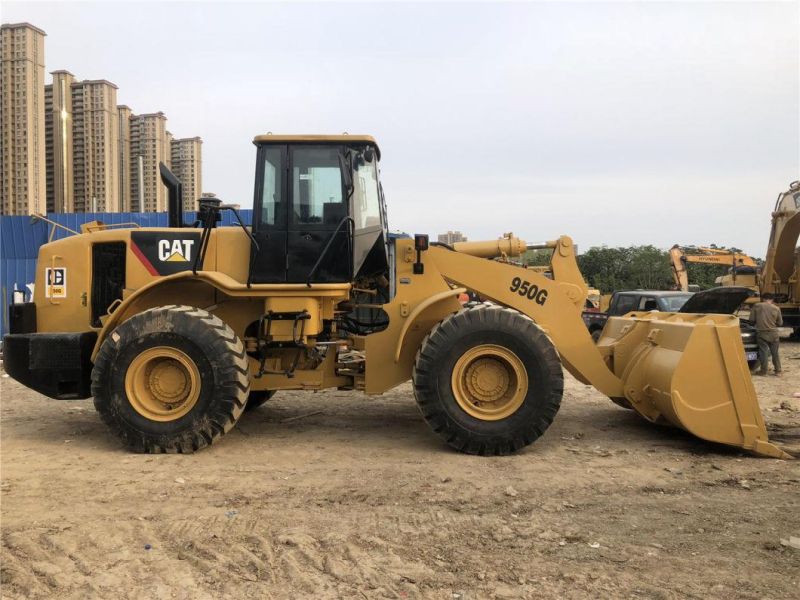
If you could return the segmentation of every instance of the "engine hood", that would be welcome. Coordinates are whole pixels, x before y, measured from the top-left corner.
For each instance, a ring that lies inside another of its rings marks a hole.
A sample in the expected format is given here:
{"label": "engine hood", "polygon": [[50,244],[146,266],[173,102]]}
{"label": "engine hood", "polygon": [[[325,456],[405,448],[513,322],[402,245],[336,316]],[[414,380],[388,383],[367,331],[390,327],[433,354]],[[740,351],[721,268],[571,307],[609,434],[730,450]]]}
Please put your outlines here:
{"label": "engine hood", "polygon": [[733,314],[748,297],[755,295],[754,291],[745,287],[731,286],[713,288],[697,293],[690,297],[678,312],[689,313]]}

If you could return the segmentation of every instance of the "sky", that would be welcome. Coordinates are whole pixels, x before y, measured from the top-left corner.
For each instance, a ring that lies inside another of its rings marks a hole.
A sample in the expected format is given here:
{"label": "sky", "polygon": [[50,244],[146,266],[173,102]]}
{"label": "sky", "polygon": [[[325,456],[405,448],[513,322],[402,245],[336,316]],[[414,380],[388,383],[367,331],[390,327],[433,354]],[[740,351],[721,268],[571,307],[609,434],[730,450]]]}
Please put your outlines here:
{"label": "sky", "polygon": [[509,231],[532,243],[570,234],[581,249],[597,245],[651,244],[665,248],[675,243],[732,245],[761,258],[765,254],[773,205],[779,193],[800,176],[800,2],[654,2],[408,3],[18,2],[2,0],[1,22],[28,21],[46,31],[46,70],[68,69],[80,79],[107,79],[118,85],[118,102],[140,113],[162,110],[175,137],[203,137],[203,188],[230,203],[252,206],[255,151],[251,138],[261,133],[367,133],[376,137],[382,152],[381,171],[391,230],[433,234],[459,229],[471,239],[493,239]]}

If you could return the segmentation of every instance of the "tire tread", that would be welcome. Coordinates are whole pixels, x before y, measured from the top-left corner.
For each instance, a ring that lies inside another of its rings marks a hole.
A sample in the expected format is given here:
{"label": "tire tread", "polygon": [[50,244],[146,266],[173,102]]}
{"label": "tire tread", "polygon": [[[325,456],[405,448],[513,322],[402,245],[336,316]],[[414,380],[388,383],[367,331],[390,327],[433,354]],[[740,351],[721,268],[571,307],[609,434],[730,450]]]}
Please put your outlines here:
{"label": "tire tread", "polygon": [[[532,443],[545,432],[557,414],[563,392],[563,373],[559,356],[548,336],[532,319],[513,309],[487,303],[474,303],[449,316],[433,327],[423,340],[416,354],[412,376],[415,398],[421,414],[433,431],[452,447],[466,453],[487,456],[505,455],[515,452]],[[448,414],[437,388],[437,363],[450,352],[450,348],[460,336],[478,330],[488,331],[495,329],[512,332],[528,345],[537,347],[550,383],[548,394],[541,401],[536,418],[506,435],[480,436],[460,425]]]}

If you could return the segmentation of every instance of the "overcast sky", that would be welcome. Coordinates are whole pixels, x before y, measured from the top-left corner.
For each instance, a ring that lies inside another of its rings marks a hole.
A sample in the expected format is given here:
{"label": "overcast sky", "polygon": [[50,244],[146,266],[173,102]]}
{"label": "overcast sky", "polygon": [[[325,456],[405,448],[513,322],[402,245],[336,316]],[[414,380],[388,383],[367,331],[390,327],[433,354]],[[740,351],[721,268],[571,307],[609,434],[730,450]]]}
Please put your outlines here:
{"label": "overcast sky", "polygon": [[797,1],[740,3],[725,2],[464,4],[310,4],[14,2],[2,0],[2,22],[29,21],[46,31],[46,70],[68,69],[81,79],[105,78],[119,85],[118,100],[140,113],[162,110],[175,137],[203,137],[203,187],[227,201],[251,207],[255,152],[250,140],[259,133],[370,133],[379,140],[391,229],[433,234],[457,228],[473,239],[491,239],[509,230],[532,242],[570,234],[583,250],[593,245],[733,244],[757,256],[764,256],[774,199],[800,176],[800,12]]}

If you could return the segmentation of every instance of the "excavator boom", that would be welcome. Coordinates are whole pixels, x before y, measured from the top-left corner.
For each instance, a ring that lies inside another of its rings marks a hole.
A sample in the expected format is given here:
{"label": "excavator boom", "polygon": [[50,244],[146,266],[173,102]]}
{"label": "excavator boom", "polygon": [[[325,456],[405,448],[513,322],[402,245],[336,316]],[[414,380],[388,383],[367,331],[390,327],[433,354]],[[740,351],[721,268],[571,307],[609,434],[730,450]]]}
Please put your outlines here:
{"label": "excavator boom", "polygon": [[755,269],[759,266],[754,258],[734,250],[708,247],[683,247],[676,244],[669,251],[672,273],[676,287],[682,291],[689,291],[688,271],[686,267],[687,263],[700,264],[710,264],[728,267],[732,269],[733,279],[733,284],[736,284],[736,272],[738,268],[745,267]]}

